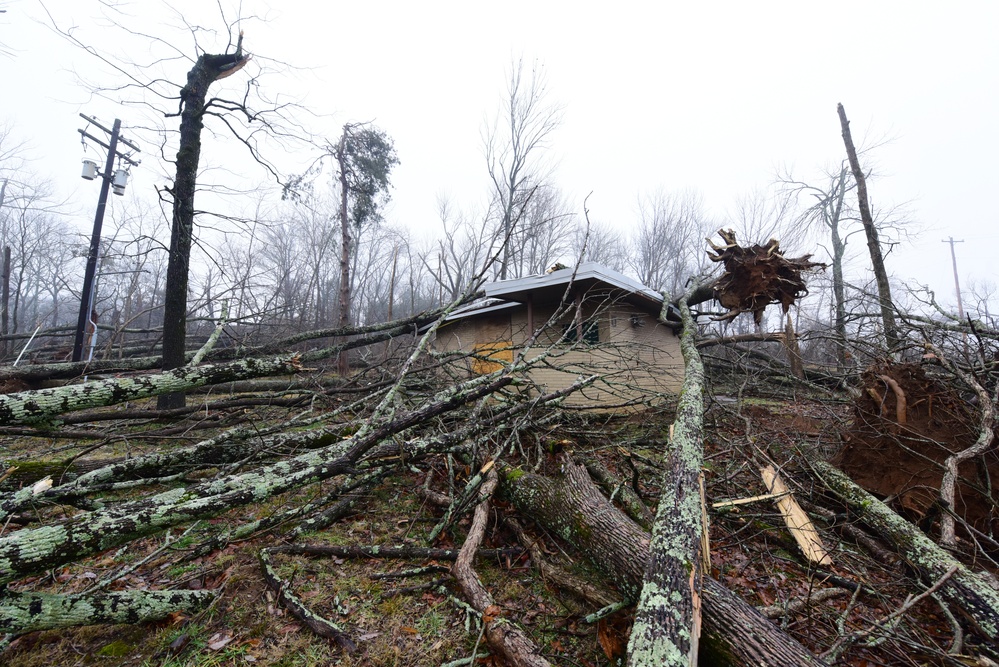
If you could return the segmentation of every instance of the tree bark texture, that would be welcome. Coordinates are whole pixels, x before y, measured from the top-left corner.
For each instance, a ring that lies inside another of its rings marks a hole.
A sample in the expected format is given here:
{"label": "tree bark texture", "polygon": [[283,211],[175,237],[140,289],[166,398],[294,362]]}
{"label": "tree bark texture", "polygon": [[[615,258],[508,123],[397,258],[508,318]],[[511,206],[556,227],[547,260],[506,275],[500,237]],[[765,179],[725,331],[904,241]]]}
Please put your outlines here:
{"label": "tree bark texture", "polygon": [[999,642],[999,591],[962,565],[913,525],[899,516],[886,505],[857,485],[839,470],[824,462],[815,462],[813,467],[827,487],[849,506],[859,519],[892,543],[907,562],[919,572],[924,581],[931,583],[940,579],[952,568],[957,568],[937,593],[960,610],[975,624],[982,635],[994,642]]}
{"label": "tree bark texture", "polygon": [[851,168],[857,184],[858,204],[865,233],[879,294],[880,307],[885,334],[886,344],[889,351],[894,351],[899,347],[900,339],[894,315],[894,305],[891,294],[890,286],[876,229],[870,208],[866,185],[866,179],[860,164],[843,105],[838,103],[837,109],[841,125],[842,134]]}
{"label": "tree bark texture", "polygon": [[66,362],[43,364],[31,364],[14,367],[6,366],[0,369],[0,383],[15,381],[22,381],[28,383],[34,383],[39,381],[77,378],[84,375],[105,372],[136,371],[157,369],[161,367],[161,359],[157,357],[140,357],[122,360],[94,360],[90,362]]}
{"label": "tree bark texture", "polygon": [[338,163],[340,187],[340,205],[339,214],[341,229],[341,246],[340,267],[339,306],[338,327],[349,327],[351,302],[351,286],[350,261],[352,249],[351,226],[348,208],[349,191],[347,158],[346,151],[346,143],[350,126],[346,125],[334,155]]}
{"label": "tree bark texture", "polygon": [[204,608],[216,598],[218,592],[211,590],[187,590],[145,591],[138,590],[74,595],[66,595],[35,593],[8,593],[0,596],[0,633],[18,635],[35,631],[87,625],[128,623],[132,624],[162,620],[174,612],[194,613]]}
{"label": "tree bark texture", "polygon": [[678,302],[683,326],[680,343],[685,365],[685,375],[672,436],[664,457],[665,469],[661,483],[662,491],[649,545],[650,553],[628,649],[628,665],[634,667],[683,666],[697,664],[697,649],[700,631],[701,584],[702,574],[700,565],[703,527],[699,481],[703,460],[703,397],[704,369],[695,345],[695,325],[685,297]]}
{"label": "tree bark texture", "polygon": [[[33,477],[21,480],[29,484],[37,481],[47,474],[54,478],[70,477],[69,481],[39,494],[38,500],[57,502],[101,491],[117,483],[170,476],[189,471],[194,466],[221,466],[241,461],[246,463],[263,458],[325,447],[341,439],[344,430],[335,428],[322,428],[276,434],[254,433],[252,429],[236,429],[188,448],[125,459],[87,470],[78,476],[65,474],[68,466],[64,465],[35,470]],[[0,521],[17,512],[25,509],[37,498],[31,494],[31,486],[4,497],[0,496]]]}
{"label": "tree bark texture", "polygon": [[[200,136],[203,128],[207,94],[210,84],[228,71],[245,63],[249,56],[242,55],[242,34],[235,54],[214,55],[202,54],[188,74],[187,83],[180,92],[181,106],[180,139],[176,162],[176,174],[171,192],[173,199],[173,216],[169,257],[165,289],[163,331],[163,370],[170,370],[184,365],[189,267],[195,212],[194,202],[201,146]],[[183,407],[185,400],[182,392],[162,395],[158,402],[160,410]]]}
{"label": "tree bark texture", "polygon": [[[511,470],[501,471],[502,492],[511,499],[521,514],[532,517],[539,525],[571,544],[593,562],[629,599],[638,600],[650,554],[650,537],[603,496],[582,467],[565,458],[561,461],[561,474],[554,478]],[[704,577],[703,624],[699,651],[701,664],[781,667],[804,666],[814,667],[825,664],[799,643],[775,626],[758,611],[712,578]]]}
{"label": "tree bark texture", "polygon": [[115,378],[56,388],[20,392],[0,396],[0,425],[44,423],[63,413],[160,395],[170,392],[183,391],[201,386],[257,377],[295,373],[302,369],[297,357],[281,357],[272,359],[248,359],[227,364],[177,368],[163,373],[126,378]]}

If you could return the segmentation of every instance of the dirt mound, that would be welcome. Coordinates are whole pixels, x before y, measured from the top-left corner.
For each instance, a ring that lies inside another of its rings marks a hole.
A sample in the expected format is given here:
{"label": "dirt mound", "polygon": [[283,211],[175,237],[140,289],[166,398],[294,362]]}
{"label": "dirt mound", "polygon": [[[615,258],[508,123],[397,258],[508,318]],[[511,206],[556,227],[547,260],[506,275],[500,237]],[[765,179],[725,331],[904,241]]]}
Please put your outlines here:
{"label": "dirt mound", "polygon": [[[959,395],[955,389],[927,376],[923,368],[915,364],[882,364],[868,369],[862,376],[861,396],[855,402],[853,424],[843,435],[845,445],[835,463],[862,487],[881,498],[890,498],[895,508],[907,518],[927,528],[940,508],[936,505],[943,472],[942,463],[952,453],[961,451],[972,445],[977,437],[978,414],[974,406]],[[987,496],[999,479],[999,458],[994,448],[984,456],[967,461],[959,468],[960,478],[955,497],[956,510],[976,529],[989,534],[999,533],[999,515]]]}

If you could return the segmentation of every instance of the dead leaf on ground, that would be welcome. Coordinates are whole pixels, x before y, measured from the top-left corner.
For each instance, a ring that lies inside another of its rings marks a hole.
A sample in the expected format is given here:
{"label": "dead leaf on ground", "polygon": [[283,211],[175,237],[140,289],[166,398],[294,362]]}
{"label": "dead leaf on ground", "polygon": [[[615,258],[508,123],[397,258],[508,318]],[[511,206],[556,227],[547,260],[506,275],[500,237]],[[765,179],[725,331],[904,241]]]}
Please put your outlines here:
{"label": "dead leaf on ground", "polygon": [[627,639],[620,628],[606,619],[602,619],[598,621],[598,640],[605,654],[612,664],[618,664],[618,659],[622,660],[626,655]]}

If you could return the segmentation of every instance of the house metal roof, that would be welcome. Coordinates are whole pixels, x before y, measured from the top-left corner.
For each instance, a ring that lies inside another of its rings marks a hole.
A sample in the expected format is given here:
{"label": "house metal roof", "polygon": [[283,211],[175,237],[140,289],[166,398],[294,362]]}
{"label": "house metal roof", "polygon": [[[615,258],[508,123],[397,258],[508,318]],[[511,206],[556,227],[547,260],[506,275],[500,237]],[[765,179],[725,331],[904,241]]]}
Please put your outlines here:
{"label": "house metal roof", "polygon": [[483,284],[483,289],[487,297],[525,303],[529,294],[538,299],[560,299],[571,282],[574,287],[586,292],[595,287],[607,286],[620,291],[624,299],[656,315],[661,311],[663,296],[638,282],[622,274],[596,262],[585,262],[573,267],[558,270],[545,274]]}
{"label": "house metal roof", "polygon": [[[663,296],[638,282],[597,262],[584,262],[573,268],[562,269],[543,274],[483,284],[484,298],[459,308],[446,317],[447,322],[515,307],[527,302],[529,296],[536,301],[558,301],[562,299],[569,284],[585,293],[604,289],[617,293],[616,296],[657,317],[662,310]],[[678,315],[669,319],[679,319]]]}

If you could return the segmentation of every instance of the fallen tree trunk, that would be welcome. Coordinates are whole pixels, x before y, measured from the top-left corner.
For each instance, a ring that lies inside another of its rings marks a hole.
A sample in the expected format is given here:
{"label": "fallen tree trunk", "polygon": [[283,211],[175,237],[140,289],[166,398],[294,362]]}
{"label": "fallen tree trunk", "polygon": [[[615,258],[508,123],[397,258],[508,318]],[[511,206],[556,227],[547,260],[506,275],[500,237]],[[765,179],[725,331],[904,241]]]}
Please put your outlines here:
{"label": "fallen tree trunk", "polygon": [[489,499],[498,484],[498,478],[494,469],[489,469],[485,482],[479,492],[479,500],[467,538],[459,553],[451,572],[471,606],[481,613],[484,634],[492,650],[502,656],[506,662],[515,667],[550,667],[550,663],[542,656],[538,647],[514,622],[502,615],[502,611],[495,603],[492,596],[484,587],[472,567],[473,560],[482,541],[489,518]]}
{"label": "fallen tree trunk", "polygon": [[102,550],[128,542],[163,528],[214,515],[310,484],[328,479],[352,470],[359,459],[383,439],[489,394],[511,383],[514,379],[509,375],[483,376],[458,387],[442,398],[393,419],[387,419],[348,439],[247,473],[232,475],[183,488],[175,489],[147,498],[99,511],[82,513],[61,524],[21,530],[0,539],[0,585],[46,569],[74,561]]}
{"label": "fallen tree trunk", "polygon": [[[636,600],[640,593],[649,556],[650,537],[615,507],[603,496],[583,468],[566,458],[561,461],[561,474],[554,478],[512,470],[503,471],[502,490],[524,516],[529,516],[546,529],[568,542],[592,561],[630,600]],[[784,667],[803,666],[814,667],[826,664],[770,622],[760,612],[710,577],[703,578],[703,623],[700,645],[701,664],[747,666],[767,665]]]}
{"label": "fallen tree trunk", "polygon": [[685,297],[678,302],[683,325],[680,343],[685,364],[683,385],[671,438],[664,457],[665,470],[661,482],[662,492],[653,526],[649,557],[628,649],[628,666],[647,667],[696,665],[701,624],[701,594],[702,580],[701,555],[703,526],[699,485],[703,455],[703,392],[704,370],[695,346],[695,325]]}
{"label": "fallen tree trunk", "polygon": [[[197,466],[219,466],[241,461],[247,462],[263,457],[328,446],[341,438],[343,428],[324,427],[319,429],[270,434],[266,431],[255,434],[252,429],[236,429],[188,448],[172,452],[157,453],[108,463],[88,470],[64,483],[37,494],[24,493],[25,488],[0,500],[0,521],[30,505],[35,500],[56,502],[94,492],[107,490],[107,487],[117,483],[139,481],[145,478],[159,478],[188,471]],[[26,479],[26,483],[32,483],[44,476],[37,467],[32,467],[36,475],[34,479]],[[57,468],[57,475],[66,473],[67,467]]]}
{"label": "fallen tree trunk", "polygon": [[175,612],[193,613],[204,608],[217,597],[218,592],[213,590],[183,590],[149,591],[127,591],[72,595],[33,593],[6,593],[0,597],[0,634],[19,635],[34,631],[88,625],[150,622],[163,619]]}
{"label": "fallen tree trunk", "polygon": [[63,413],[125,402],[208,385],[266,376],[292,374],[301,370],[300,358],[294,356],[269,359],[247,359],[230,363],[195,367],[182,367],[156,374],[124,378],[116,378],[57,388],[21,392],[0,396],[0,425],[44,423]]}
{"label": "fallen tree trunk", "polygon": [[160,368],[160,358],[153,356],[113,360],[96,360],[89,362],[63,362],[40,364],[27,364],[19,366],[7,366],[0,368],[0,383],[19,381],[31,384],[44,380],[68,379],[80,377],[89,373],[140,371],[156,369]]}
{"label": "fallen tree trunk", "polygon": [[909,565],[916,569],[924,580],[931,583],[939,580],[954,569],[938,593],[963,612],[974,624],[982,635],[994,642],[999,642],[999,592],[956,560],[913,525],[899,516],[886,505],[857,485],[839,470],[825,462],[814,462],[813,467],[827,487],[849,507],[862,521],[891,542]]}
{"label": "fallen tree trunk", "polygon": [[[352,336],[348,349],[380,342],[392,337],[411,334],[420,327],[432,322],[439,316],[441,308],[407,318],[368,326],[318,330],[299,333],[256,347],[214,350],[207,355],[209,359],[218,360],[280,353],[294,345],[322,338]],[[97,359],[89,361],[36,364],[24,364],[16,367],[8,366],[0,368],[0,385],[13,381],[22,381],[30,384],[45,380],[72,379],[88,374],[148,370],[160,368],[162,362],[160,356],[146,356],[120,359]],[[185,355],[188,360],[194,357],[194,351]],[[11,339],[16,336],[7,336],[0,339]]]}

